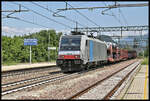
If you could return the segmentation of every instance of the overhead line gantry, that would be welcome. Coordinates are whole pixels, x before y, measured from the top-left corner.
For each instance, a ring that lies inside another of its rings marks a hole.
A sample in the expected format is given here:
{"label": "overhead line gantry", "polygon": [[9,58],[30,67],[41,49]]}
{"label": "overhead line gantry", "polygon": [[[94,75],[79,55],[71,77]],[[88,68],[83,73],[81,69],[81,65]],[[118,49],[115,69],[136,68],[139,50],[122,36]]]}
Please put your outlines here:
{"label": "overhead line gantry", "polygon": [[106,8],[114,8],[127,7],[141,7],[148,6],[148,3],[141,3],[139,4],[118,4],[106,6],[96,7],[88,7],[74,8],[67,8],[67,7],[63,9],[56,9],[59,10],[63,10],[61,11],[68,10],[75,10],[79,9],[77,10],[89,9],[93,9]]}
{"label": "overhead line gantry", "polygon": [[[85,32],[106,32],[119,31],[139,31],[148,30],[149,26],[148,25],[144,25],[142,26],[125,26],[111,27],[90,27],[82,28],[78,28],[77,27],[78,31]],[[74,30],[76,29],[75,27]]]}

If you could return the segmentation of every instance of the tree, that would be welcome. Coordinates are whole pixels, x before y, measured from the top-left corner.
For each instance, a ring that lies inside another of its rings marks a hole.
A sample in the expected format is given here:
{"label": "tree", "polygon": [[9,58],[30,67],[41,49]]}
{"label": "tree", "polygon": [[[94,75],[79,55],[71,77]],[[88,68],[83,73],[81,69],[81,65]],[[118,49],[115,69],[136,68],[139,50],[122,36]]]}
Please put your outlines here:
{"label": "tree", "polygon": [[146,50],[144,52],[144,56],[147,57],[149,56],[149,47],[147,46]]}
{"label": "tree", "polygon": [[[11,37],[3,36],[2,37],[2,59],[3,63],[12,62],[29,62],[29,57],[30,53],[29,50],[29,46],[24,46],[24,39],[32,38],[36,38],[38,41],[38,45],[34,46],[32,46],[32,62],[38,62],[47,61],[48,59],[48,49],[47,49],[49,45],[49,34],[50,36],[50,46],[53,47],[58,47],[59,43],[60,36],[63,34],[61,32],[57,33],[56,32],[55,30],[42,30],[39,32],[34,33],[26,35],[28,34],[26,34],[23,36],[16,36],[12,38]],[[50,57],[52,58],[50,59],[56,60],[57,54],[55,52],[51,52]]]}

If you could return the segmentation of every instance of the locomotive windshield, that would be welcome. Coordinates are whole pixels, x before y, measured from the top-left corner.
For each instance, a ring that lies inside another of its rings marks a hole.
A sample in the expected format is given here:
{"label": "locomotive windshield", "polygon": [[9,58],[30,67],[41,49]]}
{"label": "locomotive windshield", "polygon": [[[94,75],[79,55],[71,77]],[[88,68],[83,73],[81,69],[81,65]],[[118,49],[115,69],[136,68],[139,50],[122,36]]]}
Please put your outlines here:
{"label": "locomotive windshield", "polygon": [[75,51],[80,50],[80,46],[81,38],[79,37],[75,38],[71,37],[62,37],[60,46],[60,50],[63,51],[68,51],[72,50]]}

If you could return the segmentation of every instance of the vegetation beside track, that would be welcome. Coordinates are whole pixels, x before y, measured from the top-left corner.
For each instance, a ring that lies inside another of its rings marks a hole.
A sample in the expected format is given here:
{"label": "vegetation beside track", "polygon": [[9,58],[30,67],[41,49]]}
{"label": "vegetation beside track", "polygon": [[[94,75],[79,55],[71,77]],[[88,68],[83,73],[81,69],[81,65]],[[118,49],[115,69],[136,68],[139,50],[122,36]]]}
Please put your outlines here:
{"label": "vegetation beside track", "polygon": [[148,65],[149,64],[148,61],[148,57],[146,58],[144,58],[143,62],[142,60],[142,65]]}
{"label": "vegetation beside track", "polygon": [[57,56],[57,52],[55,50],[51,50],[50,53],[50,58],[49,56],[49,52],[48,47],[58,47],[59,41],[59,39],[62,34],[61,32],[56,33],[56,31],[54,30],[42,30],[42,31],[26,35],[22,36],[13,36],[15,37],[2,36],[2,65],[13,65],[21,63],[29,63],[30,51],[30,47],[28,46],[24,46],[24,39],[30,39],[34,38],[38,40],[37,44],[36,46],[32,46],[32,63],[41,62],[45,62],[52,61],[56,60]]}

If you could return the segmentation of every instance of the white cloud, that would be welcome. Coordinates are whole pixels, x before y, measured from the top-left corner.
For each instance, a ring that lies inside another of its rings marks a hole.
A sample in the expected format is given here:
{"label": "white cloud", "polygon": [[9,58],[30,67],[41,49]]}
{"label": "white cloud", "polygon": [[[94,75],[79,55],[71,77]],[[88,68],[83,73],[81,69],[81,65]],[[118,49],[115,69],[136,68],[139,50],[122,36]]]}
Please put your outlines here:
{"label": "white cloud", "polygon": [[8,36],[21,35],[27,34],[31,33],[38,32],[41,30],[48,30],[48,28],[18,28],[6,26],[2,26],[2,35],[6,35],[7,33]]}
{"label": "white cloud", "polygon": [[56,33],[61,32],[64,34],[68,34],[67,35],[71,33],[71,31],[69,30],[62,29],[64,30],[56,30]]}
{"label": "white cloud", "polygon": [[[19,28],[6,26],[2,26],[2,35],[12,36],[16,35],[17,36],[27,34],[28,36],[29,33],[33,33],[38,32],[42,30],[50,30],[47,28]],[[56,33],[61,32],[64,34],[70,34],[70,30],[64,29],[60,30],[56,30]]]}

